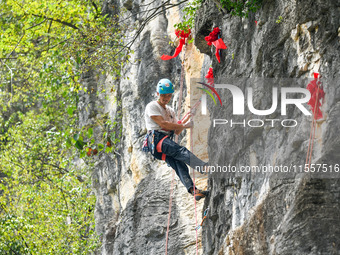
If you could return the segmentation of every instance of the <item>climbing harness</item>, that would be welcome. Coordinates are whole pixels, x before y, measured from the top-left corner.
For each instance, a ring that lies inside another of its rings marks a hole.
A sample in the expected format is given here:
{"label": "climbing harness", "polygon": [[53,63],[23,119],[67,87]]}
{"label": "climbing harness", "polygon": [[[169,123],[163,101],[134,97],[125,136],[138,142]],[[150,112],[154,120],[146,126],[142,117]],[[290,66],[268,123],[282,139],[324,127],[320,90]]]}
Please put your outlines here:
{"label": "climbing harness", "polygon": [[200,229],[202,226],[204,222],[207,217],[207,215],[209,211],[209,207],[204,211],[204,215],[202,216],[204,216],[202,220],[200,225],[198,225],[195,229],[196,231]]}
{"label": "climbing harness", "polygon": [[[157,152],[162,153],[162,149],[161,149],[163,141],[167,138],[171,139],[172,141],[174,133],[172,130],[169,135],[166,135],[157,143],[156,147],[155,144],[154,139],[155,135],[155,131],[156,131],[160,132],[157,130],[151,130],[153,131],[148,131],[143,140],[143,144],[142,149],[144,152],[150,152],[150,150],[148,146],[148,141],[150,136],[152,137],[151,140],[151,152],[153,155],[155,151],[155,147],[156,149]],[[165,154],[162,155],[163,160],[165,160]]]}
{"label": "climbing harness", "polygon": [[[171,135],[167,135],[162,138],[157,144],[156,147],[156,151],[163,154],[162,155],[162,160],[166,161],[165,160],[166,158],[166,154],[162,153],[162,152],[162,144],[165,139],[168,138],[172,140],[174,132],[172,130],[170,134]],[[168,166],[170,166],[169,163]]]}

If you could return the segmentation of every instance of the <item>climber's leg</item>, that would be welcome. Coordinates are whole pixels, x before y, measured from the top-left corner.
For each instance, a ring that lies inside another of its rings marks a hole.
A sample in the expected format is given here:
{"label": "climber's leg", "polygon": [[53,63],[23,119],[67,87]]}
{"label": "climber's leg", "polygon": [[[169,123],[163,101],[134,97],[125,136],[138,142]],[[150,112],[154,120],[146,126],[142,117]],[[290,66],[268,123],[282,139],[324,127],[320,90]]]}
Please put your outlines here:
{"label": "climber's leg", "polygon": [[170,156],[167,156],[165,160],[175,171],[178,176],[183,184],[186,188],[189,193],[190,193],[190,189],[193,188],[193,182],[189,174],[189,170],[186,164],[182,162],[177,160]]}
{"label": "climber's leg", "polygon": [[208,164],[197,157],[191,152],[186,148],[183,146],[178,145],[177,143],[168,138],[167,138],[165,139],[164,139],[161,147],[162,149],[162,153],[163,153],[179,161],[181,161],[187,164],[193,168],[194,169],[196,169],[196,166],[202,167]]}

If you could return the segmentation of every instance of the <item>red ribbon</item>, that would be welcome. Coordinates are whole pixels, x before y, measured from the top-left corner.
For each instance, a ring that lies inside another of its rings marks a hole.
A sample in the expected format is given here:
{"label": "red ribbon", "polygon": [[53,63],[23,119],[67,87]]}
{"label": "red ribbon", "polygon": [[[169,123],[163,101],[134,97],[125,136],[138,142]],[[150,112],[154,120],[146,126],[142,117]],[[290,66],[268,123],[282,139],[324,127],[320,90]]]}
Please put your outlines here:
{"label": "red ribbon", "polygon": [[210,67],[205,77],[207,79],[207,83],[211,85],[212,86],[214,86],[214,81],[213,68]]}
{"label": "red ribbon", "polygon": [[183,46],[185,43],[185,39],[184,38],[180,39],[180,41],[178,47],[176,49],[174,54],[172,55],[174,56],[164,55],[164,53],[161,57],[162,60],[169,60],[173,58],[177,57],[182,50]]}
{"label": "red ribbon", "polygon": [[220,30],[218,27],[215,27],[211,33],[210,32],[209,36],[206,36],[205,39],[206,40],[208,45],[210,46],[213,44],[216,48],[215,55],[219,63],[220,63],[220,59],[219,50],[223,49],[227,49],[227,48],[222,39],[220,37],[218,40],[218,36],[221,31]]}
{"label": "red ribbon", "polygon": [[219,39],[211,43],[216,47],[216,49],[215,54],[218,61],[220,64],[220,59],[219,50],[222,49],[227,49],[227,47],[224,43],[222,39],[222,38]]}
{"label": "red ribbon", "polygon": [[322,104],[321,103],[320,101],[325,98],[325,93],[323,89],[320,85],[320,81],[319,83],[318,78],[319,74],[318,73],[314,73],[314,80],[310,82],[307,86],[307,88],[310,92],[311,93],[311,97],[308,103],[308,106],[309,104],[312,111],[314,115],[315,112],[315,116],[314,117],[316,120],[322,118],[323,116],[320,108]]}
{"label": "red ribbon", "polygon": [[218,39],[218,35],[220,32],[220,31],[219,27],[215,27],[211,33],[210,32],[209,36],[206,36],[205,39],[206,40],[208,45],[211,46],[213,42],[217,40]]}
{"label": "red ribbon", "polygon": [[169,60],[173,58],[177,57],[182,50],[183,46],[185,43],[185,39],[188,38],[191,32],[191,31],[189,28],[187,33],[186,33],[182,30],[176,30],[175,33],[178,38],[181,38],[179,42],[179,44],[176,49],[174,54],[172,56],[166,55],[163,54],[161,57],[162,60]]}

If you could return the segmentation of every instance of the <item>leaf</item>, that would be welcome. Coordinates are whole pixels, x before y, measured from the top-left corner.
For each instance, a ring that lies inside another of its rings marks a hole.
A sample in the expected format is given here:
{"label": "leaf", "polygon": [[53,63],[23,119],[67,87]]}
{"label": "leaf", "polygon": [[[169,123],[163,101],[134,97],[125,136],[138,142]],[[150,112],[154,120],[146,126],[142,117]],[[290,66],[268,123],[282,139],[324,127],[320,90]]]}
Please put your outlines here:
{"label": "leaf", "polygon": [[75,147],[80,150],[84,150],[83,149],[84,144],[80,141],[78,141],[75,143]]}
{"label": "leaf", "polygon": [[70,106],[67,110],[68,113],[71,117],[73,114],[73,110]]}
{"label": "leaf", "polygon": [[80,158],[84,158],[86,154],[86,152],[84,150],[80,152]]}
{"label": "leaf", "polygon": [[103,150],[104,146],[103,144],[98,144],[98,148],[100,151]]}
{"label": "leaf", "polygon": [[72,141],[70,137],[69,136],[66,140],[66,147],[69,148],[72,146]]}
{"label": "leaf", "polygon": [[92,137],[93,133],[93,128],[89,128],[87,134],[88,138],[90,139]]}
{"label": "leaf", "polygon": [[74,140],[77,141],[79,140],[79,133],[76,133],[73,137]]}

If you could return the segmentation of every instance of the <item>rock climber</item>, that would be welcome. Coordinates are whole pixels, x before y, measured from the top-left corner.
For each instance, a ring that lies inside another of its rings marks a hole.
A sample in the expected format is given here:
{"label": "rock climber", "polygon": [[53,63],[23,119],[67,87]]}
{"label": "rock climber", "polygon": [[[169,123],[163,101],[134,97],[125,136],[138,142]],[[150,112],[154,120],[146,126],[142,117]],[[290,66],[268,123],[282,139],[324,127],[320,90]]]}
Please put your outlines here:
{"label": "rock climber", "polygon": [[[191,127],[190,115],[179,124],[173,109],[167,105],[170,101],[174,92],[174,87],[169,79],[161,79],[157,85],[157,92],[158,100],[150,102],[146,107],[145,112],[145,120],[148,133],[146,140],[144,144],[154,157],[160,160],[165,160],[168,165],[172,167],[190,194],[194,195],[193,182],[189,174],[188,165],[195,169],[196,166],[200,166],[199,169],[204,169],[205,173],[208,166],[208,164],[198,158],[186,148],[178,144],[172,140],[173,134],[179,135],[184,129]],[[195,191],[195,198],[197,201],[209,195],[209,191],[200,190],[196,188]]]}

